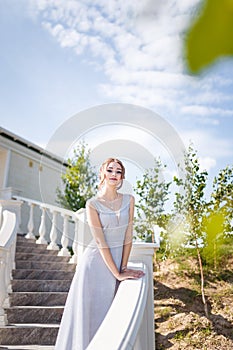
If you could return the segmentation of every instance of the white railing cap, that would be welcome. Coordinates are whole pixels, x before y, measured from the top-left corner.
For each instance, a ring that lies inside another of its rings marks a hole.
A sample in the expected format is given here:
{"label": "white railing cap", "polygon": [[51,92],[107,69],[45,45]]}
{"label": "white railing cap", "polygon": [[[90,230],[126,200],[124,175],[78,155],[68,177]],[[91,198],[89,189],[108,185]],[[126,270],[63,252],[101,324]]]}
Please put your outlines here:
{"label": "white railing cap", "polygon": [[132,349],[136,339],[144,313],[147,298],[148,288],[148,271],[146,265],[142,263],[134,263],[130,262],[129,267],[143,269],[145,274],[142,278],[134,280],[130,279],[121,282],[112,304],[106,316],[96,334],[86,350],[94,350],[98,349],[105,350],[120,350],[127,350]]}
{"label": "white railing cap", "polygon": [[12,241],[14,238],[14,236],[16,228],[16,214],[13,212],[6,210],[4,210],[2,215],[3,217],[3,222],[0,231],[0,246],[5,248],[7,249],[10,245]]}

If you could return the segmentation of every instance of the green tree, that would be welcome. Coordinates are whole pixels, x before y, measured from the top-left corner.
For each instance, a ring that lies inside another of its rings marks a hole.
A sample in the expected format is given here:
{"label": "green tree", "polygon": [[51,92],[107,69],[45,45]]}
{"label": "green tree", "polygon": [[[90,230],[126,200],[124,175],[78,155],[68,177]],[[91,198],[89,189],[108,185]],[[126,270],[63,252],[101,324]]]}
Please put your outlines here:
{"label": "green tree", "polygon": [[90,151],[84,143],[80,143],[74,151],[74,157],[67,160],[68,166],[66,172],[62,177],[62,179],[64,186],[64,190],[57,188],[57,195],[58,201],[63,207],[71,210],[76,211],[81,208],[84,208],[86,203],[87,199],[91,197],[95,194],[97,187],[97,177],[96,172],[90,163]]}
{"label": "green tree", "polygon": [[203,224],[203,230],[206,234],[206,240],[203,251],[203,255],[209,264],[210,265],[214,265],[215,271],[219,265],[227,256],[229,252],[230,255],[232,248],[232,230],[233,208],[233,166],[226,166],[225,168],[220,170],[218,175],[213,179],[213,188],[210,201],[208,205],[208,211],[207,216]]}
{"label": "green tree", "polygon": [[232,231],[231,230],[230,221],[232,220],[233,216],[233,166],[226,166],[225,168],[220,170],[218,176],[215,177],[213,181],[213,192],[212,190],[210,205],[212,206],[213,210],[218,210],[223,207],[225,209],[227,218],[228,218],[228,227],[226,227],[226,232]]}
{"label": "green tree", "polygon": [[[179,231],[183,237],[184,246],[190,245],[196,248],[200,272],[201,282],[201,290],[205,313],[208,318],[208,312],[204,289],[204,276],[200,245],[202,245],[204,241],[204,235],[202,223],[206,212],[206,203],[204,195],[204,191],[206,187],[208,173],[205,171],[201,171],[197,155],[197,151],[190,145],[184,156],[184,169],[182,169],[184,176],[181,178],[174,177],[174,181],[181,190],[175,194],[174,209],[175,207],[174,217],[178,216],[178,217],[183,219],[183,223],[178,225]],[[171,231],[171,236],[174,234]],[[182,225],[183,233],[181,227]]]}
{"label": "green tree", "polygon": [[163,228],[166,217],[164,210],[164,205],[168,198],[170,183],[164,181],[163,176],[162,176],[166,166],[162,164],[161,159],[155,159],[153,167],[145,170],[142,180],[137,180],[136,185],[134,189],[138,199],[136,206],[137,217],[135,220],[135,228],[137,232],[138,237],[146,241],[154,241],[154,231],[153,229],[154,225],[158,225]]}

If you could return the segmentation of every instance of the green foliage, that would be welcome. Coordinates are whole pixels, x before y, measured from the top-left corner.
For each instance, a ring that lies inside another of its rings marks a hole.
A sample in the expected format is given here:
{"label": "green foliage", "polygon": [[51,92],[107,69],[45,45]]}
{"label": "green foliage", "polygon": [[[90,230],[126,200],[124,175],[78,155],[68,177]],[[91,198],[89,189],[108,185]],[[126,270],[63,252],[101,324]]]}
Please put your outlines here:
{"label": "green foliage", "polygon": [[[228,166],[220,171],[213,181],[213,188],[210,201],[208,202],[205,197],[205,191],[208,173],[205,171],[201,171],[196,151],[194,151],[191,144],[184,157],[185,169],[182,169],[184,174],[183,178],[174,177],[174,181],[177,185],[180,191],[175,194],[174,213],[167,225],[167,249],[172,255],[183,254],[185,249],[192,247],[196,247],[201,260],[207,265],[216,269],[220,266],[227,251],[231,248],[226,245],[227,236],[232,236],[233,200],[233,167]],[[188,252],[195,251],[195,248]]]}
{"label": "green foliage", "polygon": [[137,215],[137,219],[135,221],[135,228],[137,232],[138,237],[146,241],[153,241],[153,236],[154,232],[153,229],[154,225],[159,225],[160,227],[164,227],[167,217],[164,212],[164,205],[168,198],[170,184],[163,180],[162,174],[166,167],[162,164],[160,159],[155,159],[153,168],[147,169],[143,175],[143,180],[137,180],[136,185],[134,189],[139,198],[138,200],[138,204],[136,204]]}
{"label": "green foliage", "polygon": [[[176,193],[176,201],[174,205],[176,211],[175,216],[178,212],[183,218],[185,223],[184,228],[188,230],[183,232],[184,237],[188,237],[188,244],[194,245],[197,254],[201,280],[201,291],[205,314],[208,318],[208,310],[204,290],[204,283],[203,264],[200,249],[200,244],[203,244],[204,240],[204,234],[202,228],[202,222],[205,214],[206,204],[204,196],[204,191],[206,187],[207,177],[208,173],[205,171],[201,171],[196,151],[194,151],[192,146],[190,145],[184,156],[184,169],[182,169],[185,175],[183,179],[173,178],[177,185],[181,187],[182,192]],[[186,241],[184,245],[188,245]]]}
{"label": "green foliage", "polygon": [[210,207],[215,211],[224,210],[225,215],[224,234],[228,234],[232,232],[231,222],[233,218],[233,166],[227,166],[219,172],[219,174],[214,178],[213,185],[213,190],[211,196]]}
{"label": "green foliage", "polygon": [[91,165],[89,157],[90,155],[90,150],[87,150],[87,145],[80,143],[77,147],[74,152],[74,156],[72,159],[68,159],[68,166],[66,172],[62,177],[62,179],[64,186],[64,190],[62,193],[61,189],[57,189],[57,193],[58,201],[63,207],[71,210],[76,211],[81,208],[84,208],[86,203],[87,199],[92,197],[95,194],[97,186],[97,176],[95,171]]}
{"label": "green foliage", "polygon": [[217,268],[217,266],[221,260],[222,251],[222,247],[224,243],[224,231],[225,219],[226,217],[223,209],[218,211],[213,211],[209,212],[207,216],[203,219],[202,226],[203,231],[205,234],[205,239],[202,251],[202,255],[207,265]]}
{"label": "green foliage", "polygon": [[219,174],[213,179],[213,189],[211,195],[211,199],[208,205],[208,211],[205,220],[203,220],[203,231],[206,235],[205,242],[202,254],[209,266],[214,266],[215,270],[220,266],[226,255],[226,253],[232,248],[226,244],[229,236],[232,237],[233,200],[233,167],[227,166],[219,172]]}
{"label": "green foliage", "polygon": [[196,151],[193,148],[191,144],[184,156],[184,169],[182,169],[184,176],[181,178],[174,177],[174,181],[181,191],[175,193],[174,212],[173,221],[178,221],[177,230],[184,235],[183,241],[186,240],[186,244],[196,245],[196,240],[202,240],[203,242],[202,222],[203,217],[206,211],[206,203],[204,195],[207,182],[207,177],[208,173],[205,171],[201,171]]}
{"label": "green foliage", "polygon": [[210,64],[214,62],[220,57],[225,56],[233,55],[233,4],[232,0],[205,0],[198,16],[194,19],[192,24],[191,24],[186,37],[185,46],[185,51],[188,66],[192,73],[197,73]]}

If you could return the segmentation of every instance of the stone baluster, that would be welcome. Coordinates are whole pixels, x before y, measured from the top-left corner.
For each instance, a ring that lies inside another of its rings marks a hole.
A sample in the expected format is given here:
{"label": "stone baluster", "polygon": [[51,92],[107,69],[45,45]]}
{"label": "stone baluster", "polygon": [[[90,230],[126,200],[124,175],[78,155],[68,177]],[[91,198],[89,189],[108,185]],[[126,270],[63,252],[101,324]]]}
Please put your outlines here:
{"label": "stone baluster", "polygon": [[36,242],[38,244],[47,244],[47,242],[45,238],[46,233],[45,216],[46,212],[46,208],[42,206],[40,207],[42,212],[41,217],[41,221],[39,229],[39,237]]}
{"label": "stone baluster", "polygon": [[12,260],[11,256],[12,244],[10,248],[6,250],[6,258],[5,275],[5,282],[6,294],[5,299],[3,305],[6,308],[10,307],[9,297],[8,293],[11,293],[12,291],[11,283],[12,273],[11,274],[12,269],[11,260]]}
{"label": "stone baluster", "polygon": [[153,225],[154,238],[154,242],[160,246],[161,236],[161,232],[165,230],[158,225]]}
{"label": "stone baluster", "polygon": [[6,251],[0,247],[0,290],[0,326],[3,326],[7,324],[7,317],[5,313],[4,306],[5,306],[4,303],[7,296],[6,277],[5,279],[6,273]]}
{"label": "stone baluster", "polygon": [[72,246],[73,252],[74,253],[70,260],[69,261],[70,263],[74,263],[77,264],[78,260],[78,247],[79,249],[78,240],[78,235],[79,223],[79,219],[75,217],[74,219],[75,223],[75,230],[73,242]]}
{"label": "stone baluster", "polygon": [[34,217],[33,219],[34,213],[34,208],[35,204],[29,202],[28,204],[30,207],[30,211],[28,224],[27,229],[28,227],[28,232],[25,237],[28,239],[35,239],[35,236],[33,232],[34,228]]}
{"label": "stone baluster", "polygon": [[61,216],[63,216],[63,231],[62,235],[61,240],[62,247],[58,254],[60,256],[70,256],[70,253],[67,247],[68,247],[69,242],[68,233],[68,229],[69,221],[68,223],[69,217],[69,215],[65,214]]}
{"label": "stone baluster", "polygon": [[76,212],[76,215],[78,219],[78,235],[76,239],[78,243],[78,256],[79,260],[80,260],[85,250],[85,249],[89,242],[88,241],[89,235],[87,230],[89,226],[87,225],[86,220],[86,211],[83,207]]}
{"label": "stone baluster", "polygon": [[58,212],[54,210],[51,210],[52,216],[52,224],[50,234],[50,243],[47,248],[49,250],[59,250],[59,248],[56,242],[57,242],[57,236],[58,238],[57,231],[57,216]]}
{"label": "stone baluster", "polygon": [[13,242],[7,252],[7,259],[6,274],[6,278],[7,292],[12,292],[12,288],[11,284],[12,276],[13,263],[12,259],[14,244]]}

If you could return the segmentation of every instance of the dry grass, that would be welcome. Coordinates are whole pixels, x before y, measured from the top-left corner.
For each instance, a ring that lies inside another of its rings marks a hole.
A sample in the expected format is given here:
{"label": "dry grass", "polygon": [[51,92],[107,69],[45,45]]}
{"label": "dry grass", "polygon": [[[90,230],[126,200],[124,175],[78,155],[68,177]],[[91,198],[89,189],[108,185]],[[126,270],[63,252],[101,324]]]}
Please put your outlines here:
{"label": "dry grass", "polygon": [[154,289],[155,301],[154,299],[156,349],[159,350],[169,349],[174,350],[182,349],[192,350],[196,349],[207,350],[233,350],[233,268],[222,271],[221,275],[217,275],[209,272],[206,280],[205,293],[208,301],[209,319],[205,317],[200,291],[198,271],[194,260],[181,259],[180,263],[170,260],[160,263],[160,267],[155,266],[154,279]]}

